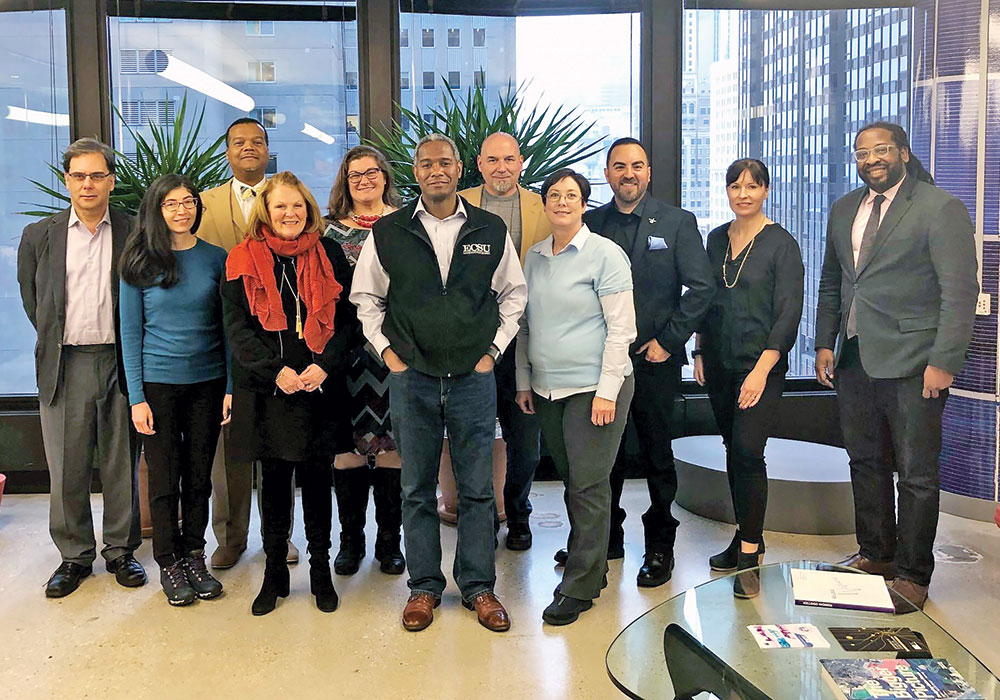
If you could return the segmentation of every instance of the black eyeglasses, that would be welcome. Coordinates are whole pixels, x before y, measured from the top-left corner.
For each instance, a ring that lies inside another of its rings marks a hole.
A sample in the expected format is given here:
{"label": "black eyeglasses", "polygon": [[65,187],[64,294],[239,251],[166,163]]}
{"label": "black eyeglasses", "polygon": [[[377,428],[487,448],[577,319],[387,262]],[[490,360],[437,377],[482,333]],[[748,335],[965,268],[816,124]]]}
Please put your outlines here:
{"label": "black eyeglasses", "polygon": [[175,200],[167,200],[161,203],[161,207],[168,212],[173,213],[181,206],[188,210],[194,210],[197,206],[198,202],[194,197],[189,197],[179,201]]}
{"label": "black eyeglasses", "polygon": [[375,179],[377,175],[381,173],[382,169],[378,167],[374,167],[362,172],[352,171],[347,174],[347,178],[350,183],[355,184],[359,183],[363,177],[370,181]]}
{"label": "black eyeglasses", "polygon": [[97,172],[85,173],[73,172],[71,173],[66,173],[67,177],[78,183],[83,183],[89,178],[95,183],[100,183],[112,174],[108,172]]}

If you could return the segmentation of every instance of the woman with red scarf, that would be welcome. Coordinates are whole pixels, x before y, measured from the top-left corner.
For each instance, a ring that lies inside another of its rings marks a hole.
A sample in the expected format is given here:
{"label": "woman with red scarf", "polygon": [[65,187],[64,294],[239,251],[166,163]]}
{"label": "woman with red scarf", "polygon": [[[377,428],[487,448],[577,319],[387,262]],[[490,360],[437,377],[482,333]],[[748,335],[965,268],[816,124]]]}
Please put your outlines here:
{"label": "woman with red scarf", "polygon": [[266,562],[262,588],[252,605],[253,615],[267,615],[289,591],[289,572],[286,561],[293,478],[302,489],[303,516],[309,548],[311,590],[321,611],[332,612],[339,603],[330,572],[332,463],[335,455],[353,448],[345,370],[357,324],[355,309],[349,301],[351,270],[339,244],[322,236],[323,219],[319,207],[308,189],[290,171],[273,175],[258,195],[249,219],[247,237],[229,253],[222,290],[224,320],[233,360],[232,444],[238,446],[240,459],[260,460],[262,467],[262,533]]}

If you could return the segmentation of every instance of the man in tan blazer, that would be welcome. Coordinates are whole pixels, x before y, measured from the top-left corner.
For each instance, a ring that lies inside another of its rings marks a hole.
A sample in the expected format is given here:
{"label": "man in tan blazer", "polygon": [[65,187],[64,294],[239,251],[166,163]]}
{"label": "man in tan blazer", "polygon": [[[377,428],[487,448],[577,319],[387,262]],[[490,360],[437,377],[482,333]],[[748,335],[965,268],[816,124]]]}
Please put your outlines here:
{"label": "man in tan blazer", "polygon": [[[518,184],[524,161],[516,140],[509,134],[498,132],[486,137],[476,161],[485,184],[458,193],[474,206],[483,208],[504,220],[512,240],[518,250],[522,265],[527,249],[551,234],[541,197]],[[529,492],[540,456],[540,429],[536,416],[524,414],[515,402],[515,339],[510,344],[495,367],[498,414],[506,446],[507,464],[503,497],[508,529],[506,544],[508,549],[520,551],[530,548],[532,539],[529,523],[531,508]]]}
{"label": "man in tan blazer", "polygon": [[[234,177],[221,185],[202,193],[203,217],[197,234],[201,239],[229,251],[244,239],[250,212],[256,197],[266,182],[265,173],[269,157],[268,136],[262,124],[251,118],[241,118],[232,123],[226,133],[226,154]],[[213,468],[212,526],[219,546],[211,557],[211,567],[219,569],[232,567],[246,549],[251,507],[253,471],[252,463],[234,461],[226,458],[229,431],[227,425],[220,440]],[[289,540],[289,562],[298,561],[298,551]]]}

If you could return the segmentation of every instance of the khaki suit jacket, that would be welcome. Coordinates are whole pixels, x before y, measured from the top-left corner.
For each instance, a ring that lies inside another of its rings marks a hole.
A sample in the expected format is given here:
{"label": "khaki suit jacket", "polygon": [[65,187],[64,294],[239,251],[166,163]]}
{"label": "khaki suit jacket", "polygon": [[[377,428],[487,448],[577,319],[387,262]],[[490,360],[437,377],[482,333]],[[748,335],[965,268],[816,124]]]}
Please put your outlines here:
{"label": "khaki suit jacket", "polygon": [[203,212],[197,236],[208,243],[221,247],[229,252],[245,238],[247,224],[232,187],[232,178],[221,185],[201,193]]}
{"label": "khaki suit jacket", "polygon": [[[526,253],[532,246],[546,238],[551,232],[550,226],[544,212],[544,208],[541,196],[517,184],[520,199],[521,227],[522,236],[519,254],[522,267]],[[461,191],[459,195],[463,197],[474,206],[481,208],[483,185]]]}

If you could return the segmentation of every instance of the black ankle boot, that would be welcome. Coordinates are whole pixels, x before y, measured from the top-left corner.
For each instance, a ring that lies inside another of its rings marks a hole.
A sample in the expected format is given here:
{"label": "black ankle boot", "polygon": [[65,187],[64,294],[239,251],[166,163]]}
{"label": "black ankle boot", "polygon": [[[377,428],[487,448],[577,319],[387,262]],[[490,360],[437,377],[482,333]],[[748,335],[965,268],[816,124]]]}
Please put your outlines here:
{"label": "black ankle boot", "polygon": [[289,594],[289,572],[287,563],[282,556],[281,561],[271,562],[270,558],[265,568],[264,577],[261,589],[252,604],[252,615],[259,616],[267,614],[275,609],[278,597],[286,598]]}
{"label": "black ankle boot", "polygon": [[338,509],[338,515],[341,527],[340,540],[340,549],[334,561],[334,569],[337,575],[351,575],[357,572],[364,557],[366,547],[364,530],[368,501],[369,479],[369,468],[363,467],[334,470],[334,487]]}
{"label": "black ankle boot", "polygon": [[734,578],[734,596],[746,599],[756,597],[760,592],[759,568],[761,558],[760,545],[757,552],[749,553],[739,552],[737,556],[737,568],[738,572]]}
{"label": "black ankle boot", "polygon": [[314,552],[310,547],[310,592],[315,596],[317,608],[324,612],[333,612],[338,608],[339,598],[335,590],[331,575],[328,550]]}
{"label": "black ankle boot", "polygon": [[379,467],[372,471],[373,493],[375,504],[375,514],[378,530],[375,546],[375,557],[380,563],[380,570],[385,574],[399,575],[405,571],[406,563],[400,547],[400,533],[402,521],[400,469]]}
{"label": "black ankle boot", "polygon": [[[719,553],[710,557],[709,562],[711,570],[722,572],[729,572],[737,570],[738,564],[738,555],[740,551],[740,532],[737,530],[731,542],[726,549]],[[758,546],[758,553],[763,554],[765,550],[763,540]]]}
{"label": "black ankle boot", "polygon": [[732,540],[725,550],[710,557],[709,562],[712,571],[729,572],[737,569],[737,559],[740,549],[740,542],[739,531],[737,530]]}

